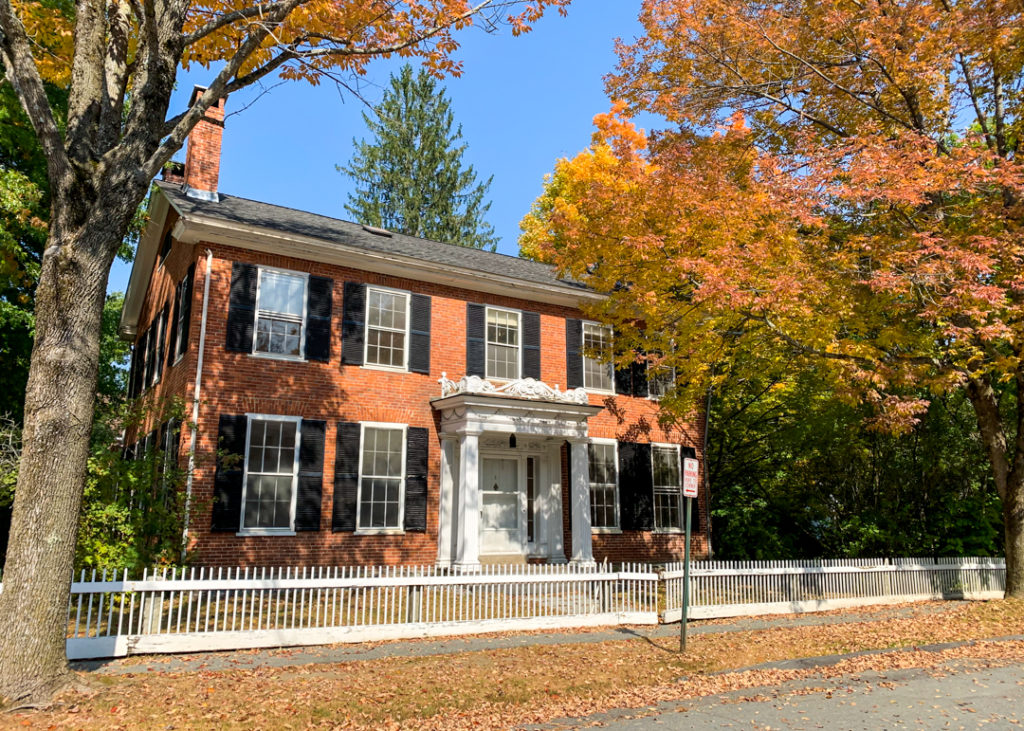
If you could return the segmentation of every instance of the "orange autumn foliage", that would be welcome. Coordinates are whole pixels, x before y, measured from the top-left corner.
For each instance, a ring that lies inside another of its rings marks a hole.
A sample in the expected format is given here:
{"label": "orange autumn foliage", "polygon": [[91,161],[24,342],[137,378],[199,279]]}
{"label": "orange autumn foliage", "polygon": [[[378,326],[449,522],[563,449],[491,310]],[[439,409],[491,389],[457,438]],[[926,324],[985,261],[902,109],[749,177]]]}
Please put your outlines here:
{"label": "orange autumn foliage", "polygon": [[[646,33],[632,44],[618,43],[619,66],[607,81],[615,102],[611,115],[599,116],[591,146],[571,160],[560,160],[523,226],[523,253],[546,260],[610,296],[591,315],[618,326],[618,361],[640,359],[675,368],[678,399],[663,402],[669,412],[692,408],[695,395],[723,378],[803,367],[812,361],[832,373],[839,394],[877,406],[878,426],[900,432],[912,429],[932,394],[965,387],[1004,507],[1009,595],[1024,595],[1024,169],[1018,156],[1024,105],[1024,8],[1013,2],[790,0],[769,4],[730,0],[644,0],[640,18]],[[671,125],[664,131],[643,136],[628,121],[635,111],[660,115]],[[1011,406],[999,404],[1007,385],[1018,392]]]}

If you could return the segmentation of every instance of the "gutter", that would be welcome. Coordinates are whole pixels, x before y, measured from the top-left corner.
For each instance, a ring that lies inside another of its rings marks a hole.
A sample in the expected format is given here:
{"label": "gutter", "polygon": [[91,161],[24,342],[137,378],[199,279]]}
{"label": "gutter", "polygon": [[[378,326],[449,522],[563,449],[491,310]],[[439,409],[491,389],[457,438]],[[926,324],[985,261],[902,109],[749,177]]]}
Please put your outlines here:
{"label": "gutter", "polygon": [[204,284],[200,333],[192,410],[190,443],[186,489],[186,495],[181,550],[181,560],[184,565],[188,547],[189,527],[195,465],[195,455],[197,447],[197,442],[202,375],[207,323],[208,303],[212,266],[212,250],[206,249],[206,266],[204,274]]}

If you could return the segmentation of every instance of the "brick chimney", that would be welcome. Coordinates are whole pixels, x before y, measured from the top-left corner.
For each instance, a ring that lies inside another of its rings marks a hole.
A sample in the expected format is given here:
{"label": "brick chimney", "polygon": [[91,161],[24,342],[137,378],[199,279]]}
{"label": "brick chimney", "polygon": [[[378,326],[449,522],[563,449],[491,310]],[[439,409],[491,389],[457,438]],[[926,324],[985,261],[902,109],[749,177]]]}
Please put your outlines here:
{"label": "brick chimney", "polygon": [[[217,193],[218,187],[221,150],[225,111],[225,99],[221,98],[216,104],[210,106],[203,117],[195,126],[188,137],[184,170],[184,181],[186,194],[197,199],[217,201],[219,197]],[[189,103],[190,107],[206,89],[197,85],[193,90]]]}

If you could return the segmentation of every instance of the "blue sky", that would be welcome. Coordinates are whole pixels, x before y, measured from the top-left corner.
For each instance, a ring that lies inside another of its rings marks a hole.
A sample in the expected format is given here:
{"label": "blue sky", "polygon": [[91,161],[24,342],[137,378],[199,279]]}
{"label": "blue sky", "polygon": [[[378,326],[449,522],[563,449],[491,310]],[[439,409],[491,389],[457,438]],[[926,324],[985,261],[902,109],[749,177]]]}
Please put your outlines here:
{"label": "blue sky", "polygon": [[[464,75],[443,81],[468,147],[463,160],[475,167],[481,180],[494,175],[489,194],[492,204],[488,218],[501,238],[499,252],[517,254],[518,223],[542,189],[543,177],[560,157],[572,156],[588,144],[594,115],[609,109],[601,78],[614,68],[613,39],[631,40],[642,31],[637,19],[641,0],[574,0],[565,18],[551,11],[527,34],[514,39],[506,27],[492,35],[475,28],[461,34],[457,57],[464,62]],[[314,87],[302,82],[287,82],[266,90],[234,95],[228,100],[219,187],[221,192],[347,219],[343,206],[352,185],[334,166],[349,162],[353,139],[367,136],[362,119],[363,102],[329,84]],[[379,100],[391,74],[403,61],[382,59],[370,65],[368,74],[360,81],[362,95],[372,103]],[[171,102],[171,114],[183,110],[193,85],[209,83],[212,73],[200,68],[179,75],[178,89]],[[131,266],[118,262],[112,270],[108,290],[124,291]]]}

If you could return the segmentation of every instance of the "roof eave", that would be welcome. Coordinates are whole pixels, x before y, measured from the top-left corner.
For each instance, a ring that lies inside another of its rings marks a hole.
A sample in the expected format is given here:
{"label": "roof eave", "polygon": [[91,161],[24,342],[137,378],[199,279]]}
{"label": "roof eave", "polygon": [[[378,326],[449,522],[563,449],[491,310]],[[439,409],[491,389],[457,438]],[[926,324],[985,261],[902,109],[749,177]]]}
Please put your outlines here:
{"label": "roof eave", "polygon": [[163,229],[164,221],[170,207],[169,200],[157,186],[152,194],[148,213],[148,221],[140,237],[130,275],[118,328],[118,333],[121,338],[128,340],[133,339],[137,331],[141,310],[153,271],[153,266],[160,246],[160,234]]}
{"label": "roof eave", "polygon": [[573,307],[584,301],[600,301],[606,297],[596,292],[566,284],[547,284],[459,267],[447,266],[407,256],[374,252],[333,241],[191,213],[179,211],[180,216],[173,229],[174,238],[186,243],[211,242],[268,253],[310,260],[466,289]]}

